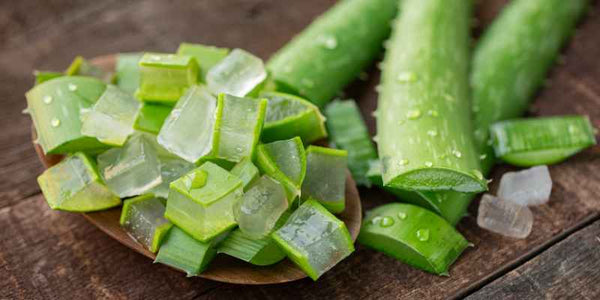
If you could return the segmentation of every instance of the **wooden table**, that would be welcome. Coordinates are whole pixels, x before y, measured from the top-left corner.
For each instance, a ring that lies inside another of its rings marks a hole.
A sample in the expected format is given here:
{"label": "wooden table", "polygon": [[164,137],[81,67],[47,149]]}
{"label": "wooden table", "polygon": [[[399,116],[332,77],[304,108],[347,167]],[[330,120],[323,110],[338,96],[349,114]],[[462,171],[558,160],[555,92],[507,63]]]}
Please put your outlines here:
{"label": "wooden table", "polygon": [[[156,265],[113,240],[88,223],[80,215],[51,211],[47,206],[34,179],[43,171],[30,143],[30,119],[20,113],[25,107],[24,93],[32,86],[31,70],[62,70],[78,54],[89,58],[107,53],[147,50],[171,52],[183,41],[205,43],[228,47],[241,47],[266,58],[332,4],[335,0],[219,0],[173,1],[108,0],[104,1],[70,0],[22,1],[0,1],[0,271],[0,299],[163,298],[260,298],[277,299],[300,298],[377,298],[430,299],[468,297],[475,299],[503,299],[562,298],[599,299],[600,292],[600,146],[590,149],[551,169],[554,187],[550,204],[534,208],[535,223],[532,235],[523,241],[504,238],[477,228],[474,216],[478,203],[474,201],[470,213],[457,227],[476,246],[465,252],[451,270],[451,277],[438,277],[421,272],[359,245],[355,253],[316,282],[305,280],[277,286],[237,286],[184,276],[161,265]],[[531,109],[531,115],[589,114],[596,127],[600,127],[600,4],[596,1],[589,16],[585,18]],[[372,66],[368,80],[355,82],[345,94],[359,101],[373,133],[374,124],[369,112],[374,109],[376,96],[374,88],[379,79],[378,71]],[[491,21],[506,1],[481,0],[477,7],[478,25],[476,36]],[[393,199],[377,191],[361,190],[363,204],[366,209]],[[495,179],[510,168],[501,165],[494,172]]]}

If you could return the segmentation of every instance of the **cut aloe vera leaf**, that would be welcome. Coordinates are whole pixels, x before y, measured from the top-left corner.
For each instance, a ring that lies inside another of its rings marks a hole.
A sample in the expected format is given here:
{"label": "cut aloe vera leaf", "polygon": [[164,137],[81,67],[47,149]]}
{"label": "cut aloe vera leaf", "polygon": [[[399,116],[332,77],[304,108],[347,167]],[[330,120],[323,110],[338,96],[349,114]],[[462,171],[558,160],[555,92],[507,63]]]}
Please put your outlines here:
{"label": "cut aloe vera leaf", "polygon": [[60,77],[65,76],[65,74],[60,72],[46,71],[39,71],[35,70],[33,74],[35,78],[35,85],[37,85],[50,80],[53,79]]}
{"label": "cut aloe vera leaf", "polygon": [[241,180],[215,164],[210,162],[206,162],[171,184],[165,217],[196,239],[205,242],[230,229],[237,224],[233,212],[233,206],[243,195],[243,184]]}
{"label": "cut aloe vera leaf", "polygon": [[440,275],[448,275],[448,270],[451,265],[469,245],[468,241],[448,223],[442,218],[434,213],[420,207],[408,204],[393,203],[380,206],[372,210],[368,211],[362,226],[358,239],[361,244],[384,253],[403,262],[425,271]]}
{"label": "cut aloe vera leaf", "polygon": [[84,136],[81,132],[80,110],[91,107],[104,92],[106,85],[97,79],[77,76],[65,76],[50,80],[36,86],[26,93],[28,109],[36,129],[38,138],[36,142],[41,146],[45,154],[71,153],[79,151],[90,152],[98,152],[108,147],[94,138]]}
{"label": "cut aloe vera leaf", "polygon": [[249,94],[263,83],[267,77],[267,73],[264,66],[263,61],[259,58],[241,49],[234,49],[223,59],[209,70],[206,76],[207,85],[209,90],[216,95],[224,93],[239,97],[245,96]]}
{"label": "cut aloe vera leaf", "polygon": [[134,94],[140,84],[140,70],[139,63],[144,53],[120,53],[117,55],[116,66],[116,85],[121,89],[129,93]]}
{"label": "cut aloe vera leaf", "polygon": [[44,173],[37,178],[38,183],[43,194],[51,209],[75,212],[88,212],[102,210],[114,207],[120,205],[121,201],[119,197],[111,192],[103,183],[93,162],[88,156],[82,153],[76,153],[69,156],[56,165],[47,169]]}
{"label": "cut aloe vera leaf", "polygon": [[258,168],[253,164],[251,158],[245,158],[234,166],[231,170],[231,174],[237,176],[243,183],[244,191],[246,191],[250,186],[260,175]]}
{"label": "cut aloe vera leaf", "polygon": [[199,66],[198,78],[199,82],[206,82],[206,76],[208,72],[211,68],[217,64],[222,60],[228,55],[230,50],[227,48],[220,48],[212,46],[209,46],[198,44],[183,43],[179,45],[177,52],[178,55],[187,55],[191,56],[195,58]]}
{"label": "cut aloe vera leaf", "polygon": [[172,105],[182,96],[187,88],[197,83],[198,66],[195,59],[191,56],[156,53],[145,53],[139,62],[140,72],[140,85],[135,94],[138,99],[148,102],[155,102]]}
{"label": "cut aloe vera leaf", "polygon": [[160,168],[160,164],[156,150],[145,135],[138,134],[133,136],[126,142],[122,148],[116,148],[110,149],[98,156],[97,160],[100,173],[109,188],[116,194],[123,198],[140,195],[145,193],[157,186],[162,182]]}
{"label": "cut aloe vera leaf", "polygon": [[370,186],[370,183],[366,176],[369,166],[369,161],[377,158],[377,153],[375,147],[372,142],[367,128],[359,109],[354,100],[341,101],[337,100],[331,103],[326,107],[325,112],[327,119],[327,126],[330,136],[330,140],[336,148],[348,151],[348,166],[357,185]]}
{"label": "cut aloe vera leaf", "polygon": [[148,194],[124,201],[120,219],[120,224],[130,237],[137,241],[149,250],[154,253],[158,250],[161,243],[167,232],[171,229],[172,225],[164,216],[165,208],[165,200],[157,197],[151,194]]}
{"label": "cut aloe vera leaf", "polygon": [[74,75],[94,77],[107,83],[111,82],[112,74],[109,72],[107,72],[100,68],[92,64],[81,56],[77,56],[72,62],[65,72],[65,75],[70,76],[76,76]]}
{"label": "cut aloe vera leaf", "polygon": [[169,266],[186,272],[188,277],[197,276],[205,270],[217,254],[216,249],[217,245],[225,238],[227,233],[206,242],[198,241],[176,226],[173,226],[165,238],[159,250],[154,262],[164,264]]}
{"label": "cut aloe vera leaf", "polygon": [[178,179],[190,171],[195,168],[195,165],[182,159],[175,157],[164,157],[159,154],[160,170],[162,182],[148,191],[159,197],[168,198],[170,187],[170,183]]}
{"label": "cut aloe vera leaf", "polygon": [[245,235],[251,238],[260,239],[269,235],[273,230],[277,221],[288,208],[288,203],[285,190],[279,183],[266,175],[257,180],[236,204],[234,207],[234,215],[240,229]]}
{"label": "cut aloe vera leaf", "polygon": [[279,90],[299,95],[322,107],[340,92],[342,88],[352,81],[380,54],[384,40],[389,36],[390,28],[390,22],[396,14],[398,0],[354,0],[352,1],[341,1],[317,19],[284,47],[272,56],[267,65],[277,84]]}
{"label": "cut aloe vera leaf", "polygon": [[479,154],[473,141],[470,110],[466,109],[470,104],[468,83],[471,5],[469,1],[415,0],[402,1],[401,13],[396,21],[385,60],[377,112],[377,135],[379,155],[383,168],[382,178],[385,185],[395,189],[431,191],[453,190],[459,192],[479,192],[487,190],[487,181],[472,174],[480,171]]}
{"label": "cut aloe vera leaf", "polygon": [[306,174],[306,156],[303,144],[299,136],[292,139],[279,141],[266,144],[259,145],[257,153],[256,163],[258,167],[263,173],[280,182],[286,190],[288,199],[290,206],[301,193],[301,187]]}
{"label": "cut aloe vera leaf", "polygon": [[122,146],[130,135],[134,132],[133,124],[140,109],[140,103],[133,96],[113,85],[108,85],[101,97],[98,100],[90,109],[85,109],[80,112],[80,117],[82,122],[81,133],[86,136],[94,137],[104,144],[115,146]]}
{"label": "cut aloe vera leaf", "polygon": [[264,142],[270,142],[287,139],[299,136],[305,144],[309,144],[320,139],[327,137],[327,132],[325,128],[325,118],[320,112],[318,107],[306,100],[299,97],[288,94],[273,92],[265,92],[260,94],[261,98],[268,99],[267,111],[261,139]]}
{"label": "cut aloe vera leaf", "polygon": [[306,151],[306,175],[302,185],[302,199],[313,199],[317,201],[333,213],[340,213],[344,211],[345,207],[345,188],[347,164],[347,152],[343,150],[334,149],[310,145]]}
{"label": "cut aloe vera leaf", "polygon": [[[250,238],[243,233],[239,228],[233,230],[223,242],[219,246],[218,253],[223,253],[258,266],[265,266],[274,264],[284,259],[286,255],[272,238],[269,236],[259,239]],[[282,227],[292,213],[288,210],[282,214],[282,215],[276,223],[275,228],[278,229]]]}
{"label": "cut aloe vera leaf", "polygon": [[344,223],[338,219],[316,201],[312,200],[307,200],[294,212],[283,226],[272,234],[272,237],[286,253],[289,258],[311,278],[316,281],[319,277],[338,263],[351,254],[354,250],[354,246],[349,233]]}
{"label": "cut aloe vera leaf", "polygon": [[490,129],[495,154],[504,161],[511,164],[525,167],[530,166],[554,164],[562,161],[582,150],[596,144],[593,127],[587,116],[561,116],[532,119],[518,119],[499,122],[492,125]]}
{"label": "cut aloe vera leaf", "polygon": [[383,181],[381,176],[382,172],[382,168],[381,163],[379,159],[373,159],[368,161],[368,169],[365,175],[366,177],[370,182],[370,183],[379,187],[383,187]]}
{"label": "cut aloe vera leaf", "polygon": [[174,108],[170,106],[157,104],[145,102],[141,104],[141,107],[134,124],[134,129],[154,134],[158,134],[167,117]]}

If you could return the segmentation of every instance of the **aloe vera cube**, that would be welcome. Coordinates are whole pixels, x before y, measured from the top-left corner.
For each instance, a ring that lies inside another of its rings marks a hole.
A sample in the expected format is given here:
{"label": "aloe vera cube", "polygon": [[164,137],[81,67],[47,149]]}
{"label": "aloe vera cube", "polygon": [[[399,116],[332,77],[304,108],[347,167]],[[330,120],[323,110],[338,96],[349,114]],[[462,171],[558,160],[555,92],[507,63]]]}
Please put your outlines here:
{"label": "aloe vera cube", "polygon": [[149,192],[159,197],[168,198],[170,187],[170,183],[178,179],[190,171],[195,168],[195,165],[184,160],[176,157],[164,157],[159,154],[160,170],[162,182],[158,185],[151,189]]}
{"label": "aloe vera cube", "polygon": [[134,94],[140,84],[140,70],[139,63],[144,53],[120,53],[117,55],[116,66],[116,85],[121,89],[131,94]]}
{"label": "aloe vera cube", "polygon": [[108,83],[112,80],[112,74],[103,70],[103,69],[92,64],[81,56],[77,56],[72,62],[65,72],[65,75],[70,76],[76,76],[74,75],[94,77]]}
{"label": "aloe vera cube", "polygon": [[64,73],[59,72],[45,71],[39,71],[35,70],[34,73],[35,81],[35,85],[37,85],[55,78],[65,76]]}
{"label": "aloe vera cube", "polygon": [[354,249],[353,243],[349,233],[344,223],[338,219],[316,201],[312,200],[307,200],[294,212],[283,226],[272,234],[272,237],[286,253],[288,257],[310,277],[315,281],[323,274],[352,253]]}
{"label": "aloe vera cube", "polygon": [[109,188],[116,194],[123,198],[140,195],[159,185],[162,181],[160,169],[160,164],[156,150],[152,145],[147,136],[139,134],[133,136],[126,142],[122,148],[116,148],[110,149],[98,156],[97,160],[100,173]]}
{"label": "aloe vera cube", "polygon": [[232,168],[230,172],[241,180],[242,180],[244,189],[245,190],[261,175],[257,167],[253,164],[251,159],[245,158],[238,163]]}
{"label": "aloe vera cube", "polygon": [[288,208],[288,202],[284,188],[276,181],[267,176],[263,176],[253,184],[250,188],[237,203],[234,207],[234,212],[235,218],[241,231],[249,237],[258,239],[263,238],[272,232],[277,221]]}
{"label": "aloe vera cube", "polygon": [[267,112],[261,138],[263,142],[270,142],[280,140],[288,139],[299,136],[305,144],[309,144],[317,140],[327,137],[327,132],[325,128],[325,118],[320,112],[318,107],[306,100],[293,95],[275,92],[265,92],[260,94],[261,97],[268,99]]}
{"label": "aloe vera cube", "polygon": [[186,272],[188,277],[195,276],[204,271],[217,254],[216,249],[217,245],[225,238],[226,233],[212,240],[204,242],[197,240],[176,226],[173,226],[166,236],[159,250],[154,262],[164,264]]}
{"label": "aloe vera cube", "polygon": [[552,181],[548,167],[544,165],[545,166],[538,166],[516,172],[505,172],[501,178],[499,188],[497,194],[499,198],[524,206],[532,206],[546,204],[549,200],[552,188]]}
{"label": "aloe vera cube", "polygon": [[97,138],[100,142],[114,146],[122,146],[130,135],[134,132],[133,124],[136,118],[140,108],[140,103],[131,95],[112,85],[108,85],[104,92],[91,109],[85,109],[80,112],[82,124],[81,131],[83,135]]}
{"label": "aloe vera cube", "polygon": [[80,110],[91,107],[104,92],[106,85],[95,78],[76,76],[63,76],[39,84],[26,93],[28,107],[27,110],[31,116],[36,129],[38,138],[36,142],[41,146],[45,154],[72,153],[77,151],[96,152],[108,148],[95,138],[84,136],[81,132]]}
{"label": "aloe vera cube", "polygon": [[487,194],[482,197],[479,205],[477,219],[478,226],[485,229],[499,234],[504,236],[521,239],[526,238],[531,232],[534,220],[532,212],[527,206],[523,206],[514,202]]}
{"label": "aloe vera cube", "polygon": [[187,55],[191,56],[195,58],[199,66],[199,70],[198,74],[199,78],[199,82],[206,82],[206,76],[208,72],[211,68],[217,64],[227,56],[230,50],[227,48],[220,48],[212,46],[209,46],[198,44],[183,43],[179,45],[177,52],[178,55]]}
{"label": "aloe vera cube", "polygon": [[278,141],[266,144],[261,144],[258,148],[256,162],[259,169],[263,173],[280,182],[286,190],[288,201],[291,205],[301,193],[301,186],[306,174],[306,155],[304,147],[300,138],[297,137],[287,140]]}
{"label": "aloe vera cube", "polygon": [[195,59],[192,56],[156,53],[145,53],[139,62],[140,72],[140,85],[136,92],[136,98],[149,102],[156,102],[173,105],[184,93],[186,89],[197,83],[198,66]]}
{"label": "aloe vera cube", "polygon": [[262,60],[259,58],[241,49],[234,49],[222,60],[211,68],[206,75],[206,80],[208,88],[212,93],[217,94],[224,93],[239,97],[242,97],[247,95],[265,81],[267,74]]}
{"label": "aloe vera cube", "polygon": [[333,213],[340,213],[344,211],[345,207],[345,188],[347,164],[347,151],[310,145],[306,151],[306,175],[302,185],[302,199],[313,199],[317,201]]}
{"label": "aloe vera cube", "polygon": [[92,160],[85,154],[78,152],[66,158],[56,165],[49,168],[41,175],[37,179],[38,183],[43,194],[51,209],[75,212],[88,212],[102,210],[117,206],[121,204],[120,198],[114,194],[103,184],[101,179]]}
{"label": "aloe vera cube", "polygon": [[191,171],[179,179],[171,183],[170,190],[165,217],[196,239],[205,242],[230,229],[236,225],[233,209],[236,202],[243,196],[243,185],[242,181],[224,169],[211,162],[206,162],[199,167]]}
{"label": "aloe vera cube", "polygon": [[143,102],[140,109],[134,124],[134,129],[154,134],[158,134],[162,126],[172,110],[173,110],[173,107],[165,105]]}
{"label": "aloe vera cube", "polygon": [[409,204],[389,203],[375,208],[367,212],[358,239],[361,244],[379,251],[415,267],[439,275],[448,275],[449,267],[469,245],[468,241],[450,224],[438,215],[423,208]]}
{"label": "aloe vera cube", "polygon": [[124,201],[120,219],[120,224],[130,237],[137,241],[149,250],[154,253],[158,250],[161,243],[166,233],[171,229],[172,225],[168,220],[164,218],[165,204],[165,199],[158,198],[151,194],[131,198]]}

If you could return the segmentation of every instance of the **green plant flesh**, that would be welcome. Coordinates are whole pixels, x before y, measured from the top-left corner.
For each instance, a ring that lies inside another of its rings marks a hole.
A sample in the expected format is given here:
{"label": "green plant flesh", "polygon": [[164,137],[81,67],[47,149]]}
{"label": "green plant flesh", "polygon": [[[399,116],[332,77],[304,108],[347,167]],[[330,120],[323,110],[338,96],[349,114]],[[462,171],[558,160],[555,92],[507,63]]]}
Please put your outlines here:
{"label": "green plant flesh", "polygon": [[142,103],[141,107],[134,124],[134,129],[151,133],[155,135],[159,133],[160,129],[174,107],[169,106],[151,103]]}
{"label": "green plant flesh", "polygon": [[209,46],[198,44],[183,43],[179,45],[177,52],[178,55],[187,55],[191,56],[195,58],[197,62],[199,67],[198,78],[199,82],[206,82],[206,75],[210,69],[228,55],[230,49],[224,48],[220,48],[212,46]]}
{"label": "green plant flesh", "polygon": [[138,87],[140,82],[140,71],[139,62],[144,54],[140,53],[120,53],[117,55],[116,68],[115,66],[116,72],[115,77],[117,86],[121,89],[131,94],[134,94]]}
{"label": "green plant flesh", "polygon": [[313,199],[319,201],[319,203],[333,213],[340,213],[344,211],[345,207],[345,196],[347,161],[347,151],[322,147],[311,145],[306,149],[306,175],[302,185],[302,199]]}
{"label": "green plant flesh", "polygon": [[258,169],[252,162],[251,158],[245,158],[234,166],[231,170],[231,174],[238,177],[243,182],[244,190],[247,190],[252,183],[259,177],[260,173]]}
{"label": "green plant flesh", "polygon": [[172,225],[168,220],[163,217],[165,209],[165,200],[157,197],[151,194],[140,196],[125,201],[121,213],[120,224],[129,235],[144,246],[153,253],[157,251],[166,233],[171,229]]}

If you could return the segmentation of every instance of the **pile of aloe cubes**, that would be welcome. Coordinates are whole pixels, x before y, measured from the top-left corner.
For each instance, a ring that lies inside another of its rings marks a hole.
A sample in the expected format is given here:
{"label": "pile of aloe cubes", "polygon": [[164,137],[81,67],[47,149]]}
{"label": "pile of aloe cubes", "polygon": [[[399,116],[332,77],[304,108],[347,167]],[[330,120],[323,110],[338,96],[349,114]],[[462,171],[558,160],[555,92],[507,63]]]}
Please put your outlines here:
{"label": "pile of aloe cubes", "polygon": [[65,154],[64,160],[43,173],[37,180],[51,209],[73,212],[92,212],[122,206],[120,225],[130,236],[156,255],[156,261],[181,270],[192,276],[202,273],[219,252],[259,266],[273,265],[287,257],[314,280],[353,252],[353,243],[345,224],[334,215],[345,211],[346,151],[314,146],[309,144],[327,136],[323,117],[316,106],[299,97],[274,91],[272,82],[261,59],[241,49],[232,50],[193,44],[181,44],[176,54],[144,53],[121,54],[117,56],[115,72],[110,73],[78,57],[65,72],[36,72],[36,86],[26,93],[29,112],[37,130],[37,142],[45,154]]}

